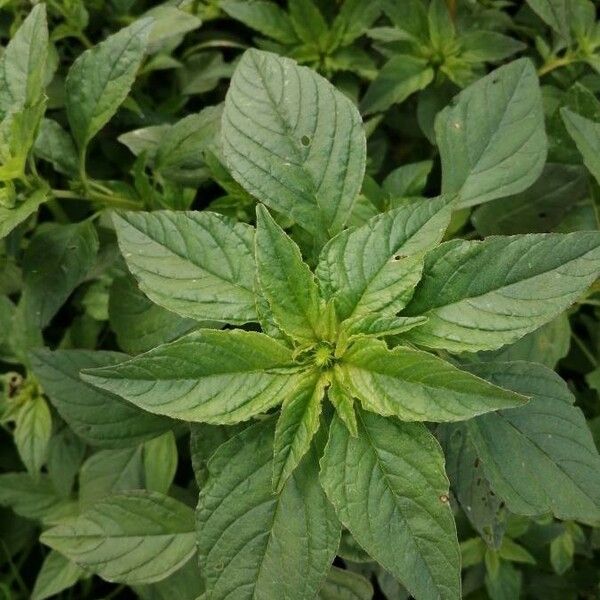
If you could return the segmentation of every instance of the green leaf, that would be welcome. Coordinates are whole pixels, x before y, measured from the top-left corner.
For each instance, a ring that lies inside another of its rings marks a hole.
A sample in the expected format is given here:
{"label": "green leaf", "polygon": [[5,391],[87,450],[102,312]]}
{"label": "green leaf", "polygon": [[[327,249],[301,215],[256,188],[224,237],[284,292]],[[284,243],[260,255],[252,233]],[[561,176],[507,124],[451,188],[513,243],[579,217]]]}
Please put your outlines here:
{"label": "green leaf", "polygon": [[533,397],[529,404],[521,408],[493,413],[476,418],[468,423],[469,430],[488,479],[496,493],[505,501],[509,510],[517,514],[536,515],[551,512],[558,518],[577,520],[587,523],[597,523],[600,519],[600,459],[581,410],[573,406],[574,399],[563,380],[547,368],[533,363],[516,362],[512,363],[491,363],[468,366],[471,371],[495,383]]}
{"label": "green leaf", "polygon": [[60,225],[55,224],[36,233],[28,246],[23,259],[23,273],[24,285],[19,310],[24,310],[24,315],[29,323],[41,328],[45,327],[74,290],[84,279],[95,263],[99,245],[97,234],[93,224],[89,220],[78,224]]}
{"label": "green leaf", "polygon": [[146,489],[166,494],[173,482],[176,473],[178,462],[178,451],[175,437],[172,431],[168,431],[158,437],[144,443],[144,468]]}
{"label": "green leaf", "polygon": [[142,447],[138,447],[97,451],[88,458],[82,466],[79,477],[79,504],[82,509],[86,509],[106,497],[116,493],[144,488],[144,476]]}
{"label": "green leaf", "polygon": [[84,380],[102,389],[117,394],[146,411],[189,421],[225,424],[246,420],[279,404],[296,388],[298,379],[285,368],[292,364],[291,351],[274,340],[261,333],[238,330],[226,331],[198,330],[174,342],[160,346],[149,352],[116,365],[95,369],[87,369],[82,376]]}
{"label": "green leaf", "polygon": [[263,206],[257,206],[257,226],[255,242],[257,271],[257,276],[262,294],[267,301],[274,321],[286,334],[301,343],[308,343],[321,339],[320,314],[321,305],[316,280],[309,268],[303,261],[299,248],[277,224]]}
{"label": "green leaf", "polygon": [[569,0],[527,0],[527,4],[535,11],[542,20],[561,36],[569,44],[571,40],[570,31],[570,17],[571,13]]}
{"label": "green leaf", "polygon": [[434,79],[434,71],[429,65],[427,60],[409,55],[396,55],[387,62],[381,69],[376,78],[370,85],[361,102],[361,111],[366,115],[385,110],[394,104],[401,103],[414,93],[428,86]]}
{"label": "green leaf", "polygon": [[27,17],[7,45],[0,60],[0,116],[4,117],[9,110],[14,110],[26,106],[31,106],[39,102],[42,96],[46,81],[46,70],[48,51],[48,30],[45,4],[39,4],[32,8]]}
{"label": "green leaf", "polygon": [[221,0],[218,5],[226,14],[264,35],[284,44],[297,42],[298,38],[288,14],[272,1],[266,0]]}
{"label": "green leaf", "polygon": [[33,152],[37,157],[50,163],[57,171],[70,177],[74,177],[77,174],[78,164],[77,152],[72,137],[60,126],[62,125],[51,119],[45,118],[41,121],[39,130],[33,148]]}
{"label": "green leaf", "polygon": [[271,419],[250,427],[221,446],[208,463],[209,477],[200,494],[197,516],[200,568],[206,580],[206,600],[221,600],[235,595],[239,600],[261,598],[289,600],[314,597],[327,574],[339,544],[340,526],[318,480],[318,454],[314,446],[304,457],[279,494],[272,494],[272,444],[274,429]]}
{"label": "green leaf", "polygon": [[37,575],[34,587],[31,596],[31,600],[44,600],[72,587],[84,574],[84,571],[77,565],[56,551],[51,551],[45,558],[41,568]]}
{"label": "green leaf", "polygon": [[423,317],[395,317],[381,316],[376,313],[373,313],[346,320],[342,325],[343,331],[352,341],[352,337],[381,337],[399,334],[409,330],[424,323],[427,319]]}
{"label": "green leaf", "polygon": [[149,414],[126,402],[117,396],[100,390],[81,380],[79,376],[80,369],[113,365],[127,357],[122,354],[102,351],[68,350],[60,350],[53,352],[46,349],[40,349],[33,352],[31,356],[32,369],[57,411],[78,436],[90,444],[107,448],[131,447],[142,441],[155,437],[173,426],[172,421]]}
{"label": "green leaf", "polygon": [[96,46],[82,53],[74,62],[69,70],[65,84],[65,101],[68,118],[72,133],[82,153],[89,142],[112,117],[127,96],[134,81],[145,52],[148,37],[152,23],[151,19],[139,19],[129,26],[110,36]]}
{"label": "green leaf", "polygon": [[578,232],[570,234],[538,234],[504,237],[491,237],[481,242],[475,241],[455,240],[442,244],[427,256],[422,280],[402,316],[427,315],[428,322],[404,334],[409,340],[434,348],[444,348],[455,352],[491,350],[516,340],[554,318],[573,303],[597,277],[600,269],[600,234],[593,232]]}
{"label": "green leaf", "polygon": [[534,66],[528,59],[519,59],[494,71],[470,86],[458,95],[451,105],[438,114],[435,123],[435,130],[442,163],[442,191],[459,193],[458,207],[465,207],[483,203],[501,197],[518,193],[525,189],[537,179],[545,163],[547,147],[540,90]]}
{"label": "green leaf", "polygon": [[332,567],[328,575],[319,592],[318,600],[372,600],[374,592],[373,588],[368,579],[354,572],[336,567]]}
{"label": "green leaf", "polygon": [[50,440],[48,449],[47,470],[54,486],[59,493],[66,497],[71,493],[77,475],[87,449],[85,444],[69,427],[65,426],[59,432],[54,434]]}
{"label": "green leaf", "polygon": [[14,229],[37,211],[41,204],[45,203],[50,198],[49,191],[45,189],[38,189],[28,195],[14,207],[9,208],[0,204],[0,239],[4,238]]}
{"label": "green leaf", "polygon": [[256,320],[254,285],[255,268],[253,254],[253,229],[247,225],[210,212],[183,212],[158,211],[151,213],[130,212],[115,214],[113,218],[119,239],[119,244],[129,268],[138,281],[141,289],[153,302],[179,315],[198,320],[212,319],[237,324]]}
{"label": "green leaf", "polygon": [[374,312],[391,316],[400,310],[410,298],[414,286],[420,278],[421,268],[421,259],[410,257],[435,246],[440,240],[450,219],[450,198],[441,197],[425,202],[411,203],[373,218],[360,228],[344,231],[329,242],[322,251],[316,271],[325,299],[334,298],[338,315],[341,321],[353,316],[363,316]]}
{"label": "green leaf", "polygon": [[17,415],[14,433],[14,440],[23,463],[29,472],[34,478],[38,476],[41,468],[45,464],[48,452],[48,447],[52,430],[52,421],[50,411],[46,402],[42,396],[37,396],[27,400],[22,406]]}
{"label": "green leaf", "polygon": [[460,42],[462,50],[461,54],[461,58],[466,61],[474,63],[491,62],[499,62],[526,48],[526,45],[521,42],[510,37],[494,31],[468,31],[460,35]]}
{"label": "green leaf", "polygon": [[328,399],[334,407],[338,416],[343,422],[352,436],[358,436],[358,428],[356,416],[354,408],[354,400],[351,394],[340,380],[335,371],[331,378],[330,386],[327,390],[327,395]]}
{"label": "green leaf", "polygon": [[23,471],[16,473],[6,473],[0,474],[0,506],[9,506],[16,514],[32,520],[39,520],[46,524],[52,524],[76,513],[76,503],[58,494],[49,477],[43,474],[35,480]]}
{"label": "green leaf", "polygon": [[366,142],[359,113],[351,101],[324,79],[306,67],[298,67],[294,61],[256,50],[248,50],[238,64],[226,97],[222,128],[223,153],[232,175],[244,188],[268,206],[292,219],[323,242],[343,228],[362,183],[365,166]]}
{"label": "green leaf", "polygon": [[575,142],[577,147],[583,158],[585,165],[597,181],[600,182],[600,123],[591,120],[581,116],[567,108],[563,108],[559,111],[569,134]]}
{"label": "green leaf", "polygon": [[276,493],[280,493],[286,482],[310,447],[312,440],[319,428],[323,397],[327,382],[326,378],[311,373],[305,381],[300,385],[293,395],[288,396],[282,406],[275,430],[273,468],[273,486]]}
{"label": "green leaf", "polygon": [[336,15],[331,27],[330,33],[332,45],[336,47],[343,46],[347,46],[364,34],[367,30],[377,19],[381,12],[380,1],[368,2],[361,0],[345,0]]}
{"label": "green leaf", "polygon": [[190,560],[181,568],[166,578],[158,582],[142,586],[137,585],[133,587],[134,591],[143,600],[197,600],[205,590],[201,574],[196,560]]}
{"label": "green leaf", "polygon": [[344,383],[361,402],[365,409],[387,416],[396,416],[405,421],[459,421],[493,410],[518,406],[524,403],[526,399],[519,395],[502,389],[457,368],[432,354],[400,346],[389,351],[384,342],[373,340],[358,340],[341,358],[337,368]]}
{"label": "green leaf", "polygon": [[153,492],[138,491],[114,495],[99,502],[79,516],[65,521],[42,534],[41,541],[86,569],[92,571],[108,581],[132,584],[149,583],[163,579],[186,563],[194,553],[195,547],[194,519],[192,509],[169,497]]}
{"label": "green leaf", "polygon": [[416,196],[421,196],[425,188],[428,178],[433,166],[433,161],[428,160],[406,164],[396,168],[387,175],[382,184],[383,189],[391,196],[396,198]]}
{"label": "green leaf", "polygon": [[574,540],[568,531],[565,532],[553,539],[550,545],[550,561],[555,572],[560,575],[564,575],[573,565],[574,553],[575,549],[574,544]]}
{"label": "green leaf", "polygon": [[419,599],[434,598],[459,600],[460,596],[460,556],[454,521],[448,500],[448,481],[444,472],[444,458],[438,443],[422,424],[404,423],[358,410],[359,433],[352,438],[339,418],[333,420],[325,453],[321,461],[321,482],[340,519],[360,545],[378,562],[405,585],[412,595]]}
{"label": "green leaf", "polygon": [[429,37],[432,48],[438,51],[444,51],[448,45],[451,45],[456,33],[452,17],[449,10],[448,4],[443,0],[431,0],[428,11],[428,21]]}

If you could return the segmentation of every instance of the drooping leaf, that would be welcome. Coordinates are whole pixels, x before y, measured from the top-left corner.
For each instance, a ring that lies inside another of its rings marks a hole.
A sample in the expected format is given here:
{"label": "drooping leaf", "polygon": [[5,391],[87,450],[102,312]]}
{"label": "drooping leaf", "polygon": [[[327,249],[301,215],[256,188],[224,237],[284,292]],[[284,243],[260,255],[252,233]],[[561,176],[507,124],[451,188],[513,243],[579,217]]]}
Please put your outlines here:
{"label": "drooping leaf", "polygon": [[600,270],[600,234],[593,232],[579,232],[571,234],[537,234],[489,238],[481,242],[456,240],[442,244],[428,255],[422,279],[403,315],[408,316],[425,315],[429,320],[421,326],[404,334],[409,340],[434,348],[443,348],[453,351],[468,351],[491,350],[516,340],[554,318],[577,299],[596,278]]}
{"label": "drooping leaf", "polygon": [[313,446],[278,495],[272,492],[272,445],[275,424],[269,420],[250,427],[221,446],[208,463],[209,477],[200,494],[197,515],[199,557],[201,570],[206,580],[206,600],[221,600],[236,595],[238,599],[279,598],[286,600],[314,597],[328,572],[339,543],[340,528],[332,508],[319,485],[318,476],[318,454]]}
{"label": "drooping leaf", "polygon": [[37,137],[33,147],[33,151],[36,157],[51,163],[56,170],[68,176],[73,177],[77,174],[78,163],[77,162],[77,152],[72,138],[61,126],[58,122],[48,118],[44,118],[41,122]]}
{"label": "drooping leaf", "polygon": [[118,448],[135,446],[140,442],[157,436],[173,426],[173,421],[149,414],[126,402],[117,396],[100,390],[80,379],[79,373],[82,369],[112,365],[121,362],[127,355],[103,351],[61,350],[53,352],[46,349],[40,349],[31,354],[32,369],[48,395],[52,404],[77,435],[90,444],[107,448]]}
{"label": "drooping leaf", "polygon": [[246,420],[281,403],[296,387],[297,379],[287,368],[292,363],[291,351],[266,335],[242,330],[223,331],[199,330],[175,341],[158,347],[144,354],[113,366],[85,370],[82,376],[84,380],[102,389],[119,395],[135,405],[147,411],[189,421],[225,424]]}
{"label": "drooping leaf", "polygon": [[288,216],[323,242],[342,229],[360,189],[364,173],[366,146],[360,115],[351,101],[328,82],[309,69],[297,66],[294,61],[252,49],[245,53],[237,66],[226,99],[222,128],[223,154],[234,178],[248,191],[271,208]]}
{"label": "drooping leaf", "polygon": [[537,179],[544,165],[547,149],[541,97],[537,77],[532,63],[526,59],[519,59],[494,71],[476,82],[459,94],[451,105],[438,114],[435,123],[435,131],[442,162],[442,191],[459,193],[458,206],[465,207],[483,203],[501,197],[518,193],[525,189]]}
{"label": "drooping leaf", "polygon": [[529,404],[520,408],[492,413],[477,418],[468,423],[468,428],[487,476],[495,492],[504,500],[511,511],[519,514],[534,515],[551,512],[558,518],[577,520],[587,523],[597,523],[600,519],[600,459],[581,410],[573,406],[574,398],[560,377],[547,368],[534,363],[516,362],[512,363],[491,363],[468,366],[471,371],[495,383],[533,397]]}
{"label": "drooping leaf", "polygon": [[570,136],[572,137],[579,151],[583,157],[584,164],[599,183],[600,181],[600,123],[588,119],[572,111],[565,107],[560,112],[564,123]]}
{"label": "drooping leaf", "polygon": [[360,545],[387,570],[400,580],[418,600],[432,598],[459,600],[460,596],[460,558],[455,526],[448,500],[448,481],[444,472],[444,458],[438,443],[422,424],[405,423],[358,410],[359,431],[357,437],[352,437],[338,417],[334,418],[324,456],[321,461],[321,482],[340,519]]}
{"label": "drooping leaf", "polygon": [[504,390],[457,368],[432,354],[400,346],[390,350],[383,342],[375,340],[359,340],[345,353],[336,368],[344,384],[361,402],[366,409],[386,416],[396,416],[405,421],[455,421],[468,419],[476,415],[502,408],[509,408],[523,404],[527,399],[512,392]]}
{"label": "drooping leaf", "polygon": [[193,554],[195,549],[194,515],[192,509],[173,499],[154,492],[137,491],[113,495],[99,502],[77,517],[65,521],[42,534],[41,541],[87,570],[94,572],[109,581],[131,584],[150,583],[164,578],[185,564]]}
{"label": "drooping leaf", "polygon": [[157,211],[152,213],[121,213],[113,217],[118,234],[120,247],[129,268],[138,281],[142,291],[157,304],[182,316],[198,320],[212,319],[237,324],[256,320],[254,285],[253,230],[249,226],[209,212],[179,212]]}

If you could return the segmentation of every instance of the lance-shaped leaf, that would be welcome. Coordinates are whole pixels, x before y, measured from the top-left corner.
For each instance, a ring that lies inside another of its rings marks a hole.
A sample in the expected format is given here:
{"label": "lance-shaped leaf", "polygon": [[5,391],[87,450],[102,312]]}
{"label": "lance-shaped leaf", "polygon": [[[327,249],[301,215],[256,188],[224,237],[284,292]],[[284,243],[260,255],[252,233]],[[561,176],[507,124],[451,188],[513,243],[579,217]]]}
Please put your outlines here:
{"label": "lance-shaped leaf", "polygon": [[213,319],[235,324],[256,320],[254,285],[253,229],[249,226],[210,212],[191,212],[158,211],[150,213],[131,212],[113,215],[120,247],[129,268],[138,281],[141,289],[155,303],[180,315],[198,320]]}
{"label": "lance-shaped leaf", "polygon": [[174,422],[148,413],[126,402],[116,395],[100,390],[81,380],[79,374],[82,369],[114,365],[126,359],[126,355],[114,352],[75,350],[59,350],[52,352],[47,349],[38,349],[31,354],[31,364],[33,371],[56,410],[78,436],[91,445],[109,448],[118,448],[134,446],[147,439],[153,438],[173,427]]}
{"label": "lance-shaped leaf", "polygon": [[272,459],[273,421],[269,420],[250,427],[221,446],[208,463],[209,476],[200,494],[197,514],[199,565],[206,580],[206,600],[224,600],[234,596],[240,600],[269,599],[296,600],[300,598],[314,598],[329,569],[339,544],[340,527],[332,507],[318,482],[318,454],[313,445],[278,495],[273,493],[272,484],[273,463]]}
{"label": "lance-shaped leaf", "polygon": [[598,182],[600,182],[600,123],[588,119],[565,107],[560,110],[562,119],[569,134],[573,139],[579,151],[583,157],[584,163],[589,170]]}
{"label": "lance-shaped leaf", "polygon": [[319,291],[315,279],[308,266],[303,262],[299,248],[276,223],[263,206],[258,206],[257,211],[256,252],[257,275],[262,295],[267,301],[274,321],[284,332],[299,342],[310,342],[320,339],[319,315],[320,311]]}
{"label": "lance-shaped leaf", "polygon": [[390,350],[383,342],[375,340],[359,340],[345,354],[337,367],[344,383],[361,402],[366,409],[387,416],[397,416],[404,421],[460,421],[486,412],[522,405],[527,399],[515,393],[490,384],[486,381],[472,375],[429,353],[400,346]]}
{"label": "lance-shaped leaf", "polygon": [[327,241],[328,233],[338,233],[345,223],[362,184],[365,166],[366,144],[360,116],[353,102],[326,80],[308,68],[300,67],[292,60],[252,49],[244,54],[235,71],[226,99],[222,128],[223,153],[233,177],[248,191],[271,208],[288,216],[323,241]]}
{"label": "lance-shaped leaf", "polygon": [[152,19],[139,19],[129,26],[110,36],[96,46],[84,52],[75,60],[68,73],[65,84],[67,114],[73,135],[81,151],[85,149],[91,138],[108,122],[128,95],[144,55]]}
{"label": "lance-shaped leaf", "polygon": [[186,563],[195,552],[194,512],[189,507],[171,498],[155,492],[132,491],[111,496],[99,502],[79,516],[65,521],[44,533],[41,538],[42,542],[64,555],[77,564],[109,581],[131,584],[149,583],[163,579]]}
{"label": "lance-shaped leaf", "polygon": [[321,287],[326,298],[334,298],[340,319],[376,312],[393,315],[404,306],[419,278],[421,269],[420,261],[410,257],[434,246],[440,241],[450,219],[450,197],[441,197],[432,200],[409,204],[375,217],[357,229],[344,231],[329,242],[322,251],[316,271]]}
{"label": "lance-shaped leaf", "polygon": [[537,179],[545,163],[547,149],[542,102],[537,76],[533,64],[527,59],[519,59],[494,71],[476,82],[459,94],[451,105],[438,114],[435,123],[435,131],[442,162],[442,191],[459,193],[458,205],[462,207],[470,206],[517,193],[525,189]]}
{"label": "lance-shaped leaf", "polygon": [[340,380],[340,374],[334,371],[331,380],[329,388],[327,390],[327,395],[328,399],[334,407],[339,418],[343,421],[351,435],[356,436],[358,433],[358,428],[356,414],[354,408],[354,399],[352,395]]}
{"label": "lance-shaped leaf", "polygon": [[290,476],[310,447],[311,442],[319,427],[324,391],[328,380],[311,372],[294,393],[287,398],[282,407],[275,431],[273,470],[273,485],[278,494]]}
{"label": "lance-shaped leaf", "polygon": [[11,109],[15,109],[36,104],[41,98],[44,87],[46,74],[46,65],[48,54],[48,30],[45,4],[39,4],[32,8],[27,17],[7,45],[0,60],[0,119]]}
{"label": "lance-shaped leaf", "polygon": [[435,348],[444,348],[456,352],[467,351],[492,350],[516,340],[554,318],[575,301],[597,277],[600,272],[600,232],[577,232],[569,234],[538,234],[488,238],[483,241],[454,240],[440,245],[427,256],[422,279],[403,315],[407,316],[426,315],[429,321],[403,335],[414,342]]}
{"label": "lance-shaped leaf", "polygon": [[225,331],[199,330],[172,342],[161,346],[115,366],[87,370],[81,375],[84,380],[104,390],[115,393],[147,411],[189,421],[225,424],[246,420],[279,404],[294,390],[298,380],[295,373],[290,373],[292,358],[290,350],[264,334],[239,330]]}
{"label": "lance-shaped leaf", "polygon": [[401,422],[358,410],[359,431],[357,437],[352,437],[338,417],[333,420],[325,453],[321,461],[321,482],[340,519],[360,545],[387,570],[400,580],[417,600],[436,598],[443,600],[458,600],[460,596],[460,557],[454,521],[448,500],[449,484],[444,471],[444,456],[437,442],[423,424]]}
{"label": "lance-shaped leaf", "polygon": [[564,381],[547,367],[535,363],[517,362],[513,363],[491,363],[468,366],[473,372],[495,383],[533,397],[529,404],[517,409],[501,411],[476,418],[468,423],[469,432],[493,489],[504,500],[511,511],[519,514],[534,515],[551,512],[559,519],[596,523],[600,522],[600,458],[582,412],[573,405],[574,398]]}

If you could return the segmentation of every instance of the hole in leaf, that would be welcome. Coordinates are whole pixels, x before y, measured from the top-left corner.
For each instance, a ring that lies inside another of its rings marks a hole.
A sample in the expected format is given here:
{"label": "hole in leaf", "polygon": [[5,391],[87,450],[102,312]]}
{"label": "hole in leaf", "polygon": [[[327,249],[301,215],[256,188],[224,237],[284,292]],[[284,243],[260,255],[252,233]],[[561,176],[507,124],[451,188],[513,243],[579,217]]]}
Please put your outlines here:
{"label": "hole in leaf", "polygon": [[311,140],[310,139],[308,136],[304,135],[303,137],[302,135],[301,142],[304,147],[309,146]]}

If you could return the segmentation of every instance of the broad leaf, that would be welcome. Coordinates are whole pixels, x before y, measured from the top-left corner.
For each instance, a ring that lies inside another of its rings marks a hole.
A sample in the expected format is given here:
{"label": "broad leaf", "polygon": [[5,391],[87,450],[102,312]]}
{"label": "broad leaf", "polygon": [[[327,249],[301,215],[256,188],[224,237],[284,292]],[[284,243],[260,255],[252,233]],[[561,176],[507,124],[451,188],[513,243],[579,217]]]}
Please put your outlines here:
{"label": "broad leaf", "polygon": [[292,362],[291,351],[264,334],[239,330],[226,331],[199,330],[168,344],[163,345],[142,355],[116,365],[97,369],[86,370],[82,376],[84,380],[102,389],[117,394],[146,411],[189,421],[225,424],[246,420],[279,404],[295,389],[298,379],[286,369]]}
{"label": "broad leaf", "polygon": [[31,596],[31,600],[44,600],[56,595],[72,586],[84,575],[84,571],[77,565],[56,551],[51,551],[47,555],[37,576]]}
{"label": "broad leaf", "polygon": [[128,95],[144,55],[152,21],[148,19],[139,19],[129,26],[110,36],[92,48],[82,53],[71,66],[65,84],[65,99],[67,114],[73,135],[82,153],[88,143],[111,118]]}
{"label": "broad leaf", "polygon": [[396,416],[405,421],[459,421],[487,412],[521,405],[526,399],[512,392],[504,390],[457,368],[432,354],[399,346],[390,351],[383,342],[374,340],[358,340],[339,361],[338,371],[344,384],[361,402],[365,409],[387,416]]}
{"label": "broad leaf", "polygon": [[287,335],[300,342],[313,342],[322,338],[319,321],[321,305],[316,281],[308,266],[303,262],[299,248],[276,223],[264,207],[259,206],[257,210],[256,253],[257,276],[261,292],[268,303],[273,320]]}
{"label": "broad leaf", "polygon": [[233,176],[243,187],[272,209],[285,214],[323,241],[342,229],[360,189],[364,173],[366,146],[360,115],[351,101],[328,82],[309,69],[297,66],[293,60],[250,49],[243,56],[234,74],[226,99],[222,128],[223,153]]}
{"label": "broad leaf", "polygon": [[77,152],[72,138],[61,126],[61,125],[52,119],[44,118],[41,122],[37,137],[34,144],[33,151],[36,157],[51,163],[57,171],[73,178],[77,173],[78,165]]}
{"label": "broad leaf", "polygon": [[52,428],[52,421],[50,411],[46,402],[42,396],[37,396],[27,400],[20,409],[16,419],[14,434],[14,440],[22,460],[30,474],[35,478],[46,461]]}
{"label": "broad leaf", "polygon": [[28,195],[14,207],[10,208],[0,205],[0,239],[5,237],[15,228],[36,212],[41,205],[50,199],[50,194],[48,189],[38,189]]}
{"label": "broad leaf", "polygon": [[145,442],[143,451],[144,455],[144,465],[145,485],[146,489],[166,494],[171,486],[176,473],[178,462],[178,451],[175,436],[171,430],[162,435],[149,441]]}
{"label": "broad leaf", "polygon": [[527,3],[539,16],[542,19],[568,43],[571,41],[570,32],[570,9],[571,3],[567,0],[527,0]]}
{"label": "broad leaf", "polygon": [[327,574],[339,544],[340,528],[332,508],[319,485],[318,476],[318,453],[312,448],[278,494],[272,494],[272,457],[273,421],[268,421],[252,426],[220,447],[208,463],[209,477],[200,494],[197,514],[199,558],[207,589],[206,600],[223,600],[233,595],[242,600],[281,598],[285,600],[314,597]]}
{"label": "broad leaf", "polygon": [[359,429],[357,437],[352,437],[338,417],[333,420],[325,453],[321,461],[321,482],[340,519],[360,545],[387,570],[400,580],[418,600],[433,598],[458,600],[460,596],[460,558],[454,521],[448,500],[448,481],[444,472],[444,458],[438,443],[422,424],[403,423],[359,410]]}
{"label": "broad leaf", "polygon": [[178,212],[159,211],[151,213],[130,212],[113,216],[119,239],[119,244],[129,268],[138,281],[141,289],[155,303],[182,316],[199,320],[212,319],[237,324],[256,320],[254,285],[253,231],[251,227],[210,212]]}
{"label": "broad leaf", "polygon": [[498,69],[471,85],[457,96],[451,105],[438,114],[435,123],[436,138],[440,149],[442,164],[442,191],[459,193],[458,206],[463,207],[479,204],[501,197],[521,192],[534,182],[540,174],[546,158],[547,147],[540,90],[533,63],[526,59],[520,59]]}
{"label": "broad leaf", "polygon": [[154,492],[143,492],[139,491],[115,495],[101,501],[79,516],[65,521],[42,534],[41,541],[86,569],[96,573],[106,580],[130,584],[149,583],[163,579],[186,563],[194,553],[195,547],[194,517],[192,509],[173,499]]}
{"label": "broad leaf", "polygon": [[565,520],[579,520],[586,523],[598,523],[600,519],[600,459],[584,417],[579,408],[573,406],[574,398],[560,377],[545,367],[531,363],[516,362],[512,363],[488,363],[469,367],[471,371],[495,383],[533,397],[529,404],[521,408],[493,413],[479,417],[468,423],[468,428],[487,476],[494,490],[506,503],[509,510],[518,514],[535,515],[551,512],[558,518]]}
{"label": "broad leaf", "polygon": [[365,225],[356,229],[344,231],[329,242],[322,251],[316,271],[325,298],[334,298],[338,315],[343,320],[352,316],[365,315],[375,312],[393,315],[401,309],[410,298],[414,286],[420,278],[421,268],[420,259],[410,257],[435,246],[440,240],[450,219],[450,198],[441,197],[427,202],[411,203],[373,218]]}
{"label": "broad leaf", "polygon": [[539,234],[505,237],[491,237],[481,242],[454,240],[441,245],[429,254],[426,260],[423,277],[403,315],[408,316],[426,315],[429,319],[423,325],[404,334],[409,340],[434,348],[444,348],[455,352],[468,351],[491,350],[516,340],[554,318],[575,301],[597,277],[600,270],[600,234],[595,232],[578,232],[571,234]]}
{"label": "broad leaf", "polygon": [[172,421],[149,414],[126,402],[117,396],[100,390],[81,380],[79,376],[80,369],[113,365],[123,360],[127,355],[103,351],[63,350],[52,352],[46,349],[38,349],[31,355],[32,370],[48,395],[52,404],[76,434],[90,444],[110,448],[131,447],[146,439],[155,437],[173,426]]}
{"label": "broad leaf", "polygon": [[600,182],[600,123],[588,119],[566,108],[562,108],[560,112],[564,123],[569,134],[573,139],[579,151],[583,157],[584,164],[589,170],[597,181]]}

